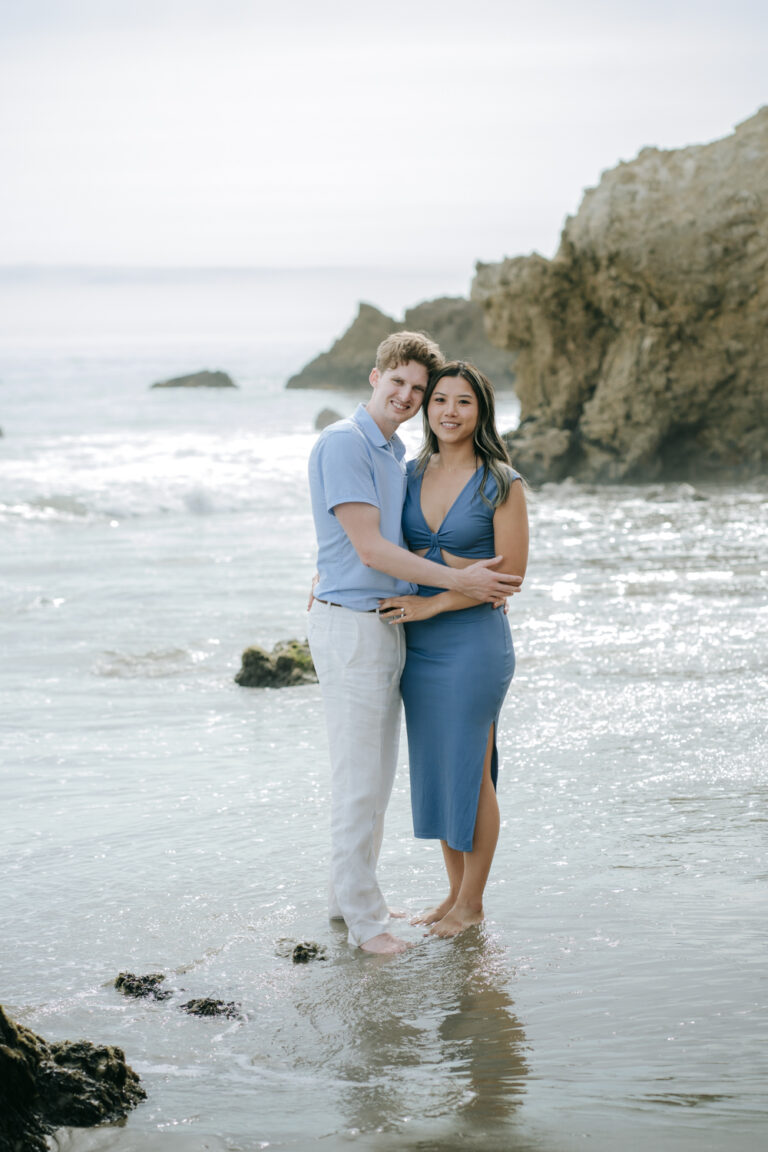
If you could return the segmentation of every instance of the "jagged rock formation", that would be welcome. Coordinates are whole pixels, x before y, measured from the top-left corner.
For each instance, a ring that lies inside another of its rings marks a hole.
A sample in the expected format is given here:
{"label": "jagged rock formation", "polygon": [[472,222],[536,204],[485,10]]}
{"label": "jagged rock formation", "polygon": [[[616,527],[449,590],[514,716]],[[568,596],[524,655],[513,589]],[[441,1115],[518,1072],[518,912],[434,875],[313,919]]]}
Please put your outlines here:
{"label": "jagged rock formation", "polygon": [[244,687],[271,687],[276,688],[307,683],[317,683],[317,677],[307,641],[290,640],[278,643],[273,649],[271,654],[264,649],[257,646],[247,648],[242,655],[242,667],[235,677],[235,682]]}
{"label": "jagged rock formation", "polygon": [[333,345],[329,351],[319,355],[288,380],[286,387],[346,390],[350,391],[368,389],[368,378],[374,363],[376,349],[379,343],[399,327],[394,320],[369,304],[361,303],[357,316],[350,327]]}
{"label": "jagged rock formation", "polygon": [[120,1121],[146,1095],[135,1072],[126,1064],[123,1050],[113,1046],[98,1046],[85,1041],[48,1042],[25,1027],[10,1020],[0,1006],[0,1149],[16,1152],[47,1152],[46,1134],[62,1126],[85,1127]]}
{"label": "jagged rock formation", "polygon": [[446,297],[420,304],[406,311],[403,321],[396,320],[368,304],[360,303],[358,315],[348,330],[335,342],[330,351],[319,355],[288,381],[287,388],[311,388],[356,391],[368,391],[368,380],[378,344],[390,333],[403,329],[425,332],[438,343],[447,358],[462,358],[475,364],[487,374],[497,388],[510,388],[514,383],[513,355],[492,345],[484,331],[482,311],[477,305],[463,298]]}
{"label": "jagged rock formation", "polygon": [[496,344],[519,353],[517,367],[522,426],[508,438],[514,464],[534,482],[564,478],[607,481],[745,476],[765,469],[768,459],[768,106],[720,142],[673,151],[645,148],[636,159],[605,172],[598,187],[587,191],[576,216],[567,220],[557,255],[551,262],[536,254],[478,267],[472,295],[484,308],[487,332]]}
{"label": "jagged rock formation", "polygon": [[151,389],[166,388],[196,388],[200,387],[213,388],[236,388],[237,386],[228,374],[222,371],[215,371],[203,370],[198,372],[158,382],[151,385]]}

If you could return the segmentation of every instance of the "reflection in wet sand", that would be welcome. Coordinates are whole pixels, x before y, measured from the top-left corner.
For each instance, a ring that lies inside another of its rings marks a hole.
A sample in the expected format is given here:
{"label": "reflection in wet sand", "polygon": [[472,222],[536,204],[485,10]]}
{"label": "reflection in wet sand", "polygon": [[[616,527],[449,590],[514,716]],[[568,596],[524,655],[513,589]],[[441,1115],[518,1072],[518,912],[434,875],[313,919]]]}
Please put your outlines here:
{"label": "reflection in wet sand", "polygon": [[380,1134],[376,1147],[390,1147],[383,1134],[396,1134],[400,1149],[406,1136],[423,1142],[426,1134],[444,1140],[460,1136],[466,1148],[478,1141],[489,1149],[488,1137],[509,1121],[522,1099],[527,1071],[523,1031],[512,1010],[513,1003],[506,988],[512,976],[503,951],[480,927],[451,942],[426,941],[398,960],[379,958],[335,965],[333,987],[315,988],[312,998],[302,998],[296,1009],[324,1039],[317,1052],[326,1078],[332,1073],[339,1112],[345,1116],[349,1131],[358,1136]]}
{"label": "reflection in wet sand", "polygon": [[[507,1119],[520,1104],[527,1067],[523,1054],[524,1034],[521,1026],[511,1011],[513,1003],[501,981],[484,967],[467,964],[464,983],[455,1009],[447,1013],[440,1029],[447,1057],[453,1061],[460,1077],[465,1075],[470,1094],[461,1107],[461,1114],[480,1127]],[[455,942],[460,946],[467,943],[466,939]]]}

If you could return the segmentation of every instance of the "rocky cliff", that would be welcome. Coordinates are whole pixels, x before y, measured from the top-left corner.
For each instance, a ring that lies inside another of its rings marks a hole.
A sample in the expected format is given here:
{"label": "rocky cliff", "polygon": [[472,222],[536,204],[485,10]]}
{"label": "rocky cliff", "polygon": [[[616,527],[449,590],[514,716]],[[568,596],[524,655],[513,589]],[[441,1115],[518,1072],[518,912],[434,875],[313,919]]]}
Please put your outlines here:
{"label": "rocky cliff", "polygon": [[636,159],[605,172],[598,187],[587,191],[576,216],[566,221],[557,255],[551,261],[535,255],[477,267],[472,296],[484,309],[486,329],[495,344],[517,353],[517,391],[521,401],[521,427],[508,438],[514,463],[534,482],[565,477],[608,481],[750,475],[766,469],[768,454],[768,106],[721,141],[674,151],[645,148]]}
{"label": "rocky cliff", "polygon": [[368,378],[374,362],[376,348],[383,339],[398,328],[394,320],[369,304],[360,303],[357,317],[345,333],[334,343],[329,351],[321,354],[307,364],[300,372],[289,379],[286,386],[290,388],[306,388],[348,390],[360,390],[368,387]]}
{"label": "rocky cliff", "polygon": [[463,358],[477,365],[489,376],[497,388],[510,388],[514,381],[514,355],[492,345],[484,330],[482,310],[479,306],[463,298],[442,298],[423,303],[406,311],[402,321],[398,321],[368,304],[360,303],[358,315],[348,330],[337,340],[329,351],[318,356],[288,381],[287,388],[311,388],[368,391],[368,377],[373,366],[377,345],[390,333],[403,329],[426,332],[439,344],[447,358]]}

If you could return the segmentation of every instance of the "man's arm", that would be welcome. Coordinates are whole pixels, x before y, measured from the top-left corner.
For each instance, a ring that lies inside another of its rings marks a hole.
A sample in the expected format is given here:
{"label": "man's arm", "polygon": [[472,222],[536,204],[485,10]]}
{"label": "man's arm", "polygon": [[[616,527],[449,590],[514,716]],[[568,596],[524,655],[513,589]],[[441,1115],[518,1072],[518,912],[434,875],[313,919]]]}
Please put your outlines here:
{"label": "man's arm", "polygon": [[522,582],[522,576],[494,572],[490,569],[500,562],[500,557],[482,560],[466,568],[450,568],[418,556],[388,541],[381,535],[379,509],[371,504],[352,502],[336,505],[333,510],[363,564],[401,580],[457,591],[478,601],[495,601],[513,593]]}

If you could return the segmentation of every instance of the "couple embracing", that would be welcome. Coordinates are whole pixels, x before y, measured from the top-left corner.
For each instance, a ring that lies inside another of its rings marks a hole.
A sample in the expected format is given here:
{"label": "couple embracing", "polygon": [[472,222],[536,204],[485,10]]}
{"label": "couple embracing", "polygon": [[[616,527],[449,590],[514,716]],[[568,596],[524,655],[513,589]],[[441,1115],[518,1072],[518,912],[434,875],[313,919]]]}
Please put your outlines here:
{"label": "couple embracing", "polygon": [[[372,953],[399,953],[407,944],[388,930],[390,912],[375,875],[398,753],[401,693],[405,707],[415,836],[440,839],[449,883],[447,899],[415,920],[439,936],[454,936],[483,918],[483,895],[499,833],[496,736],[500,709],[514,670],[514,652],[504,603],[520,587],[527,563],[528,533],[524,491],[495,426],[493,388],[482,373],[464,362],[445,362],[437,345],[422,333],[398,332],[381,342],[370,378],[372,395],[353,415],[324,429],[310,455],[309,480],[318,545],[318,576],[309,610],[308,636],[325,706],[332,775],[330,916],[346,921],[350,943]],[[424,442],[415,460],[406,463],[397,428],[421,409],[424,414]]]}

